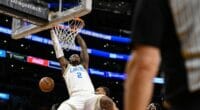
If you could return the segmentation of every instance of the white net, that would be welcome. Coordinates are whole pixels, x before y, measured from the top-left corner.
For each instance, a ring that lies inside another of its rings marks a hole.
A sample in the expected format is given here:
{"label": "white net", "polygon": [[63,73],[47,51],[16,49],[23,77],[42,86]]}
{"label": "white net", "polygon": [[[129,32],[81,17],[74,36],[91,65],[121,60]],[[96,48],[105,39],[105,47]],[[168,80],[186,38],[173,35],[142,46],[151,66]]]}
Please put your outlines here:
{"label": "white net", "polygon": [[75,39],[78,34],[84,26],[84,21],[82,19],[78,18],[75,18],[73,19],[69,21],[68,20],[66,27],[65,25],[61,25],[61,24],[57,26],[54,27],[54,29],[55,33],[59,40],[59,42],[62,48],[63,48],[68,51],[71,49],[75,48]]}

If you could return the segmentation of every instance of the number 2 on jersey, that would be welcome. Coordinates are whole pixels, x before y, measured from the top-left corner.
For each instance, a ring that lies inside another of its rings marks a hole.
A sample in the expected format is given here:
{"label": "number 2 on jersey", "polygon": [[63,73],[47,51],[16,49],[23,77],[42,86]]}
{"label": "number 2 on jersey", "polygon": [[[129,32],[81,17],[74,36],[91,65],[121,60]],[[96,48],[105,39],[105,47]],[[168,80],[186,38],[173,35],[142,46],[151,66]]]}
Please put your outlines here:
{"label": "number 2 on jersey", "polygon": [[82,76],[81,72],[76,72],[78,78],[82,78]]}

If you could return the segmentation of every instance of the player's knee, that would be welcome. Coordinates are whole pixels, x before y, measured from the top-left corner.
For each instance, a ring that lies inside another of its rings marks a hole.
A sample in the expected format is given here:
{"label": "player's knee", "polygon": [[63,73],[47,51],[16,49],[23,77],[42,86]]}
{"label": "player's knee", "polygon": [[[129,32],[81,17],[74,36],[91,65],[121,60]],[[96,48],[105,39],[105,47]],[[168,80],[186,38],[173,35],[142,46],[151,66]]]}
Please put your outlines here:
{"label": "player's knee", "polygon": [[114,107],[112,99],[108,98],[110,97],[104,96],[103,96],[100,101],[101,110],[114,110]]}

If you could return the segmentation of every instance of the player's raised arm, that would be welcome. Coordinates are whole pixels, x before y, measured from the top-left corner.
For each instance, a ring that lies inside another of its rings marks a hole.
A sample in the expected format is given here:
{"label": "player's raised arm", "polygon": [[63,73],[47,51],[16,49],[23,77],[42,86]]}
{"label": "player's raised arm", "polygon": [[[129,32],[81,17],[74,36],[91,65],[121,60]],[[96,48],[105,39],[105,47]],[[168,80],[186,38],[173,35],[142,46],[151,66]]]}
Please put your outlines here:
{"label": "player's raised arm", "polygon": [[49,33],[51,33],[51,37],[53,44],[54,49],[55,51],[56,57],[58,60],[61,66],[62,70],[63,73],[65,69],[69,63],[68,61],[64,56],[63,50],[62,49],[59,43],[59,41],[56,35],[54,30],[50,30],[52,31]]}
{"label": "player's raised arm", "polygon": [[87,50],[87,46],[85,42],[81,36],[79,35],[77,35],[76,39],[81,48],[81,52],[80,56],[82,61],[83,66],[87,69],[88,69],[89,63],[89,56]]}

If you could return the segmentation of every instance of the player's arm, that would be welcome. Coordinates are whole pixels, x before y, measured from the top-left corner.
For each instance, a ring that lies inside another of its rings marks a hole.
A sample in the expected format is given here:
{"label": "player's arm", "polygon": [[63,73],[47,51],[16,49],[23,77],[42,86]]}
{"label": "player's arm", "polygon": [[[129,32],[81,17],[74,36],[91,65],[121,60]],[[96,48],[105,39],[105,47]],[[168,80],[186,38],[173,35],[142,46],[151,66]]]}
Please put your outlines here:
{"label": "player's arm", "polygon": [[134,52],[134,59],[130,60],[127,65],[126,72],[128,75],[126,82],[125,88],[126,92],[125,97],[126,95],[126,109],[124,110],[145,110],[149,102],[150,102],[153,89],[153,78],[156,76],[158,69],[160,61],[160,52],[158,48],[151,46],[144,45],[141,45],[137,46],[135,51]]}
{"label": "player's arm", "polygon": [[69,63],[68,61],[64,56],[63,50],[62,49],[59,43],[59,41],[56,35],[54,30],[51,30],[50,34],[51,32],[52,43],[53,41],[53,46],[55,51],[56,57],[58,60],[62,69],[62,74]]}
{"label": "player's arm", "polygon": [[80,56],[82,61],[83,66],[87,69],[88,69],[89,63],[89,55],[87,51],[87,46],[85,42],[81,36],[79,35],[77,35],[76,39],[81,48],[81,52]]}

